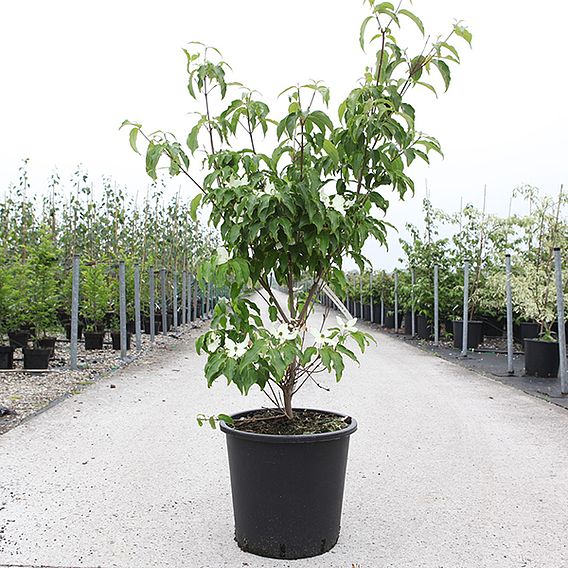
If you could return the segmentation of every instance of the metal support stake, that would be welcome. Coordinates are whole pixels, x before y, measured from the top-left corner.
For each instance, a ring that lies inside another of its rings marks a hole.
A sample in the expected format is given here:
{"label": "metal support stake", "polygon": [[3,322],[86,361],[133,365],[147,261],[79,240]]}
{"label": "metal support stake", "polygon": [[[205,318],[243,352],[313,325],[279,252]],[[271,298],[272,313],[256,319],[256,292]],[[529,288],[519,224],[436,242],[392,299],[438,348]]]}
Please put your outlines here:
{"label": "metal support stake", "polygon": [[127,357],[127,329],[126,298],[126,286],[125,261],[119,261],[119,312],[120,334],[120,343],[121,359],[124,361]]}
{"label": "metal support stake", "polygon": [[467,357],[468,347],[468,318],[469,296],[469,261],[465,261],[463,268],[463,307],[462,330],[462,349],[461,354],[463,357]]}
{"label": "metal support stake", "polygon": [[155,298],[155,275],[153,267],[149,267],[149,308],[150,330],[150,339],[152,343],[155,341],[155,307],[156,303]]}
{"label": "metal support stake", "polygon": [[142,347],[141,336],[141,309],[140,286],[140,268],[139,264],[135,264],[134,269],[134,284],[135,306],[135,332],[136,350],[140,351]]}
{"label": "metal support stake", "polygon": [[439,268],[437,264],[434,267],[434,345],[437,346],[439,345]]}
{"label": "metal support stake", "polygon": [[168,327],[167,299],[166,284],[166,269],[162,268],[160,271],[161,298],[162,327],[162,333],[165,337],[167,335]]}
{"label": "metal support stake", "polygon": [[415,297],[414,293],[415,283],[415,274],[414,269],[411,269],[411,326],[411,337],[414,338],[416,333],[415,326]]}
{"label": "metal support stake", "polygon": [[373,291],[373,272],[371,269],[369,278],[370,292],[370,320],[373,324],[374,322],[374,309],[373,302],[374,304]]}
{"label": "metal support stake", "polygon": [[182,315],[182,325],[186,325],[188,321],[187,316],[187,273],[184,269],[182,272],[182,295],[181,299]]}
{"label": "metal support stake", "polygon": [[80,270],[80,262],[79,255],[73,255],[72,276],[72,296],[71,315],[70,360],[70,365],[72,370],[78,370],[78,335],[79,313],[79,292]]}
{"label": "metal support stake", "polygon": [[398,333],[398,278],[398,274],[396,270],[394,272],[394,325],[395,333]]}
{"label": "metal support stake", "polygon": [[187,304],[188,312],[188,322],[194,322],[193,300],[192,277],[191,273],[188,273],[187,277],[188,283],[188,300],[187,298],[188,306]]}
{"label": "metal support stake", "polygon": [[360,312],[359,316],[362,321],[364,320],[363,296],[363,272],[361,272],[360,275],[359,282],[360,302]]}
{"label": "metal support stake", "polygon": [[556,280],[557,302],[558,332],[559,354],[559,375],[561,387],[561,392],[563,395],[568,394],[568,387],[566,363],[566,343],[565,320],[565,313],[561,257],[560,248],[554,248],[555,272]]}
{"label": "metal support stake", "polygon": [[177,274],[175,271],[173,274],[173,328],[174,332],[177,332],[178,326],[178,291]]}
{"label": "metal support stake", "polygon": [[506,318],[507,340],[507,371],[509,375],[514,375],[513,358],[513,318],[512,295],[511,270],[511,255],[507,253],[505,258],[506,264]]}

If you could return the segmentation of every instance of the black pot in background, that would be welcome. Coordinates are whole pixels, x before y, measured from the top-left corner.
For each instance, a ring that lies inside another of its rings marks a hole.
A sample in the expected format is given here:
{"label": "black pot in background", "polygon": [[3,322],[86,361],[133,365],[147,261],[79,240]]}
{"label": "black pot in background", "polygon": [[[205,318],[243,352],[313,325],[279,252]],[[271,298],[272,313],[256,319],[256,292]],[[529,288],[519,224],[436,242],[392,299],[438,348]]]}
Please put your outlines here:
{"label": "black pot in background", "polygon": [[[64,324],[66,337],[69,341],[71,338],[71,324],[72,323],[68,322]],[[83,325],[80,321],[78,324],[78,339],[81,339],[83,335]]]}
{"label": "black pot in background", "polygon": [[449,319],[445,319],[444,322],[444,328],[446,333],[453,334],[453,320]]}
{"label": "black pot in background", "polygon": [[[145,334],[150,334],[151,328],[150,323],[150,319],[151,318],[147,317],[143,319],[143,330]],[[161,319],[156,318],[155,321],[154,330],[155,334],[158,334],[161,330]]]}
{"label": "black pot in background", "polygon": [[553,342],[534,339],[524,339],[525,353],[525,374],[530,376],[545,377],[557,377],[559,365],[559,345],[557,341]]}
{"label": "black pot in background", "polygon": [[374,304],[373,307],[373,314],[372,323],[380,324],[381,322],[381,305],[379,304]]}
{"label": "black pot in background", "polygon": [[134,334],[136,333],[136,326],[135,321],[127,321],[127,332]]}
{"label": "black pot in background", "polygon": [[[120,332],[112,331],[111,332],[111,336],[113,349],[116,350],[121,350]],[[130,348],[131,342],[131,333],[127,332],[126,338],[127,350],[131,349]]]}
{"label": "black pot in background", "polygon": [[28,348],[28,343],[31,337],[31,332],[28,330],[18,330],[14,331],[8,332],[9,341],[11,346],[15,348]]}
{"label": "black pot in background", "polygon": [[[357,427],[356,420],[352,421],[345,429],[336,432],[308,435],[275,436],[237,431],[221,422],[221,429],[227,436],[227,443],[235,524],[235,539],[242,550],[265,557],[287,559],[305,558],[322,554],[330,550],[338,541],[350,434],[354,433]],[[251,413],[246,412],[233,416],[233,420]]]}
{"label": "black pot in background", "polygon": [[520,335],[522,340],[529,339],[537,338],[539,336],[541,327],[539,323],[533,322],[520,322]]}
{"label": "black pot in background", "polygon": [[[412,311],[406,311],[404,317],[404,326],[405,334],[409,336],[412,332]],[[416,329],[416,313],[415,315],[415,331]]]}
{"label": "black pot in background", "polygon": [[13,362],[14,346],[0,346],[0,369],[13,369]]}
{"label": "black pot in background", "polygon": [[50,349],[50,357],[53,357],[55,352],[56,338],[54,337],[44,337],[46,338],[41,338],[36,341],[38,349]]}
{"label": "black pot in background", "polygon": [[492,316],[482,316],[481,319],[483,322],[483,337],[503,337],[503,320],[497,318]]}
{"label": "black pot in background", "polygon": [[421,315],[417,315],[416,320],[416,331],[417,335],[420,339],[424,339],[428,340],[432,338],[433,332],[433,325],[427,316]]}
{"label": "black pot in background", "polygon": [[[483,340],[483,336],[482,332],[483,328],[483,322],[473,320],[468,322],[468,342],[467,349],[477,349]],[[457,320],[453,322],[453,343],[455,348],[462,349],[463,331],[463,320]]]}
{"label": "black pot in background", "polygon": [[371,312],[370,305],[368,304],[363,304],[363,318],[361,318],[365,321],[370,321],[371,319]]}
{"label": "black pot in background", "polygon": [[99,350],[103,349],[104,337],[105,333],[96,331],[94,332],[90,332],[84,331],[84,342],[86,350]]}
{"label": "black pot in background", "polygon": [[[558,332],[558,322],[556,321],[552,323],[551,330],[554,334],[557,334]],[[568,345],[568,321],[566,321],[565,324],[565,336],[566,342]]]}
{"label": "black pot in background", "polygon": [[385,313],[384,322],[384,327],[388,329],[394,329],[395,325],[394,318],[394,314],[391,314]]}
{"label": "black pot in background", "polygon": [[49,360],[51,356],[51,349],[47,348],[37,348],[35,349],[23,348],[24,362],[24,368],[30,370],[40,370],[47,369],[49,365]]}

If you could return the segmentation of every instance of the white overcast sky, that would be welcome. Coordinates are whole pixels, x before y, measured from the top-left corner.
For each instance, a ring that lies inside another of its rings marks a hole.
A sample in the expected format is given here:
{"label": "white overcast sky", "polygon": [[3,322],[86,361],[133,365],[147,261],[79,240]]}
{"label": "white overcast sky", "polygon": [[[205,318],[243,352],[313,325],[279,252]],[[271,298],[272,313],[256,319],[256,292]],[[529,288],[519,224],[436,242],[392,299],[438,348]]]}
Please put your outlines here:
{"label": "white overcast sky", "polygon": [[[172,130],[184,137],[194,108],[187,94],[183,46],[193,39],[217,46],[234,69],[233,79],[259,90],[271,106],[277,106],[276,95],[288,85],[314,78],[324,80],[334,95],[333,111],[359,78],[367,59],[358,46],[359,25],[367,10],[360,1],[310,0],[179,1],[109,0],[82,3],[75,0],[22,0],[2,3],[0,18],[0,190],[16,179],[21,158],[30,157],[33,189],[40,192],[54,166],[65,179],[80,162],[94,177],[105,173],[134,192],[147,188],[143,160],[129,149],[126,132],[117,129],[124,118],[143,122],[148,127]],[[431,33],[445,32],[454,19],[463,19],[475,35],[472,51],[460,42],[463,64],[453,70],[453,85],[437,100],[429,95],[416,97],[418,127],[441,140],[446,157],[413,171],[418,190],[413,200],[393,204],[388,220],[402,229],[406,221],[418,221],[426,178],[435,205],[455,212],[461,201],[481,204],[483,187],[487,183],[488,211],[506,214],[512,188],[528,182],[553,195],[568,178],[567,39],[568,3],[558,0],[535,3],[523,0],[414,0],[414,9]],[[368,252],[375,265],[392,267],[398,255],[397,236],[392,234],[390,254],[371,245]],[[174,185],[191,194],[194,190],[179,178]]]}

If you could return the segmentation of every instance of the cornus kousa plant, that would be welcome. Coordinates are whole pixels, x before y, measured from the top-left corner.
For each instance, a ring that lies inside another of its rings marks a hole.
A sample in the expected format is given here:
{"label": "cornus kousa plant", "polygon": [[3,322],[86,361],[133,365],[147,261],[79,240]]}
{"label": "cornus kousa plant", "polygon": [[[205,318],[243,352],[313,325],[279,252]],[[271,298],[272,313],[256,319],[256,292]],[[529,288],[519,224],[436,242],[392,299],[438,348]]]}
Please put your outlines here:
{"label": "cornus kousa plant", "polygon": [[[402,198],[415,187],[406,170],[417,159],[429,162],[431,152],[442,154],[438,141],[417,129],[416,110],[407,99],[416,86],[436,92],[438,82],[446,90],[451,80],[450,66],[461,61],[453,40],[460,38],[471,44],[471,33],[458,22],[445,35],[431,40],[419,18],[402,4],[368,0],[369,13],[360,29],[360,46],[369,53],[369,62],[357,84],[333,113],[329,113],[330,91],[322,82],[294,85],[280,93],[289,100],[284,116],[273,116],[267,103],[254,91],[227,79],[230,68],[217,49],[193,42],[186,51],[189,96],[202,105],[195,124],[184,139],[162,131],[147,133],[139,123],[124,121],[130,128],[130,144],[137,153],[139,140],[144,139],[147,172],[154,180],[162,166],[173,176],[183,174],[199,191],[191,206],[194,217],[198,207],[205,207],[224,244],[201,269],[201,278],[229,287],[229,297],[216,306],[210,330],[197,341],[197,349],[209,356],[204,372],[210,385],[221,376],[245,393],[256,384],[289,419],[294,416],[292,399],[301,387],[321,372],[332,372],[339,381],[344,369],[345,357],[356,360],[355,347],[363,352],[371,337],[356,328],[354,319],[314,327],[308,322],[317,296],[324,282],[339,290],[347,285],[341,267],[344,258],[350,257],[364,270],[363,244],[371,237],[384,245],[387,227],[385,219],[391,193]],[[405,22],[417,29],[409,32],[424,36],[417,54],[401,46],[397,35]],[[252,286],[268,307],[268,318],[261,316],[260,303],[242,294]],[[297,291],[297,284],[308,277],[310,283],[305,291]],[[286,292],[284,297],[270,286],[273,281]]]}

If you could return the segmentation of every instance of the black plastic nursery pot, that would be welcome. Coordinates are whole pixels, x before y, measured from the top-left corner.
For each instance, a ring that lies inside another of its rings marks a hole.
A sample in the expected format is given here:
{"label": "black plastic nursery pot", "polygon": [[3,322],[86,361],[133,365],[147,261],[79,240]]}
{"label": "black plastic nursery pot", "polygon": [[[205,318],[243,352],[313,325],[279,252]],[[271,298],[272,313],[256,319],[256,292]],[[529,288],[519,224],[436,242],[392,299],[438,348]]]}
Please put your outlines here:
{"label": "black plastic nursery pot", "polygon": [[[65,329],[65,332],[67,340],[71,340],[71,324],[72,323],[68,322],[64,325]],[[78,325],[78,330],[77,339],[81,339],[83,335],[83,324],[79,322]]]}
{"label": "black plastic nursery pot", "polygon": [[371,321],[371,308],[369,304],[363,304],[363,320],[367,321]]}
{"label": "black plastic nursery pot", "polygon": [[[356,421],[351,418],[351,423],[344,429],[334,432],[310,435],[270,435],[238,431],[222,422],[221,429],[227,436],[227,443],[235,524],[235,540],[242,550],[261,556],[285,559],[295,559],[316,556],[329,551],[338,541],[349,443],[349,439],[358,427]],[[232,415],[233,420],[255,412],[249,411]]]}
{"label": "black plastic nursery pot", "polygon": [[394,318],[394,314],[390,315],[391,314],[385,314],[384,321],[384,327],[388,329],[393,329],[395,326]]}
{"label": "black plastic nursery pot", "polygon": [[84,332],[84,344],[86,350],[99,350],[103,349],[103,345],[104,337],[105,333],[96,331],[97,332]]}
{"label": "black plastic nursery pot", "polygon": [[[121,347],[120,332],[113,332],[115,331],[111,332],[112,345],[114,350],[121,350]],[[131,345],[131,333],[127,332],[126,337],[126,346],[127,350],[129,350]]]}
{"label": "black plastic nursery pot", "polygon": [[46,337],[37,340],[37,344],[38,348],[43,349],[49,349],[50,351],[50,357],[53,357],[54,353],[55,353],[56,339],[55,337]]}
{"label": "black plastic nursery pot", "polygon": [[421,315],[416,315],[416,330],[417,336],[421,339],[425,339],[427,340],[431,338],[433,334],[433,325],[427,316]]}
{"label": "black plastic nursery pot", "polygon": [[24,368],[30,370],[40,370],[47,369],[51,355],[51,348],[37,348],[33,349],[27,348],[23,348],[24,362]]}
{"label": "black plastic nursery pot", "polygon": [[520,335],[522,340],[538,338],[540,331],[541,327],[539,323],[533,322],[520,322]]}
{"label": "black plastic nursery pot", "polygon": [[[143,330],[145,334],[150,334],[151,330],[150,319],[151,318],[147,317],[143,319]],[[161,330],[161,320],[159,320],[157,316],[154,323],[154,333],[156,334],[160,332]]]}
{"label": "black plastic nursery pot", "polygon": [[[406,311],[404,317],[404,330],[406,335],[410,335],[412,332],[412,311]],[[415,315],[415,332],[416,330],[416,313]]]}
{"label": "black plastic nursery pot", "polygon": [[543,377],[557,377],[559,365],[559,344],[555,341],[547,341],[536,339],[524,339],[525,355],[525,374],[530,376]]}
{"label": "black plastic nursery pot", "polygon": [[483,326],[483,337],[503,337],[503,320],[496,317],[490,316],[482,316]]}
{"label": "black plastic nursery pot", "polygon": [[28,343],[31,337],[31,332],[28,330],[18,330],[16,331],[8,332],[9,341],[11,346],[15,348],[28,348]]}
{"label": "black plastic nursery pot", "polygon": [[[472,320],[468,322],[468,330],[467,349],[477,349],[483,340],[483,322]],[[455,348],[461,349],[463,344],[463,320],[455,320],[453,323],[453,343]]]}
{"label": "black plastic nursery pot", "polygon": [[12,346],[0,346],[0,369],[13,369],[13,356],[15,348]]}

